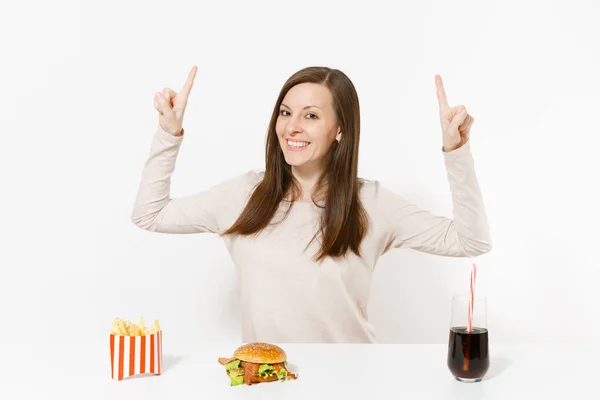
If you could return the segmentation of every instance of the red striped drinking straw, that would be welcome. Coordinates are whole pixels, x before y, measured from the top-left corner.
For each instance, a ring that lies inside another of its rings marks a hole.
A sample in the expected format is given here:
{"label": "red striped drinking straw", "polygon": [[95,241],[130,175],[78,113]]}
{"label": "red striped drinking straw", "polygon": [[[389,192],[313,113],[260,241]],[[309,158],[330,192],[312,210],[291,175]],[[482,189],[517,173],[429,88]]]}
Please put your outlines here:
{"label": "red striped drinking straw", "polygon": [[[474,294],[476,278],[476,265],[477,264],[473,263],[471,272],[470,277],[470,291],[469,295],[468,316],[468,323],[467,330],[469,334],[471,334],[473,326],[472,326],[474,310]],[[469,371],[470,350],[470,346],[471,338],[468,334],[464,356],[464,360],[463,371]]]}
{"label": "red striped drinking straw", "polygon": [[471,333],[472,331],[472,322],[474,310],[474,294],[476,279],[476,265],[474,262],[473,264],[470,277],[470,296],[468,314],[468,332]]}

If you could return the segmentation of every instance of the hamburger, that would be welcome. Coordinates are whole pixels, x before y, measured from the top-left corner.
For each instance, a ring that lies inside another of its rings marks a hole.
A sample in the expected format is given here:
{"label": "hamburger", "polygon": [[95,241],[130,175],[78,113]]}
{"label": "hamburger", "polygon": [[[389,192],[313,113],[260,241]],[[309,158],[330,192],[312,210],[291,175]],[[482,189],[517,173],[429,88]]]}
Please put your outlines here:
{"label": "hamburger", "polygon": [[286,381],[292,379],[297,379],[297,375],[292,373],[287,370],[287,355],[283,349],[275,345],[262,342],[255,342],[245,344],[236,349],[232,358],[218,358],[219,363],[224,366],[227,373],[231,381],[231,386],[236,386],[242,384],[252,385],[258,383],[277,381]]}

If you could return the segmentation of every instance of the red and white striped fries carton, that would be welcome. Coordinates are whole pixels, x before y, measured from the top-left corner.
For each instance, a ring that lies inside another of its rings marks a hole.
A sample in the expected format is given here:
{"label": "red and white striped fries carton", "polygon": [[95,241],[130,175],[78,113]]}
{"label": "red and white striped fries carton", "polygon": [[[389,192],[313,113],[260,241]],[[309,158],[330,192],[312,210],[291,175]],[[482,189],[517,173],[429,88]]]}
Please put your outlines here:
{"label": "red and white striped fries carton", "polygon": [[155,333],[142,336],[127,336],[110,334],[111,372],[112,379],[117,380],[122,380],[128,377],[139,374],[149,373],[157,375],[161,375],[162,371],[162,329]]}

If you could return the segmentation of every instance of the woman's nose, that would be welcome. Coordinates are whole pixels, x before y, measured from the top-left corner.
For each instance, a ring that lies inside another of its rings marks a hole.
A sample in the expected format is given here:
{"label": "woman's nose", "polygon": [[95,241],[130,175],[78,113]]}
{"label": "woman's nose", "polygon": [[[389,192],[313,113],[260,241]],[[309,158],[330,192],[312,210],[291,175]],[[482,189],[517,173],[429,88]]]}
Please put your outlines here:
{"label": "woman's nose", "polygon": [[286,128],[287,134],[292,135],[296,133],[301,133],[302,131],[302,126],[299,119],[295,118],[296,117],[291,117],[288,121]]}

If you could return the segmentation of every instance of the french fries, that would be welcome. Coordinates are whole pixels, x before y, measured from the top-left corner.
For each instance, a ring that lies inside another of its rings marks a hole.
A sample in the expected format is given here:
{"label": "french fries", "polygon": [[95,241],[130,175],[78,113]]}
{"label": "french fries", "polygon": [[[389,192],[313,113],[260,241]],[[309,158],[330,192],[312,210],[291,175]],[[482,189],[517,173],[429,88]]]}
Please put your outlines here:
{"label": "french fries", "polygon": [[112,325],[111,334],[125,336],[141,336],[150,335],[160,331],[160,324],[159,320],[154,320],[154,326],[146,327],[144,323],[144,318],[140,316],[140,324],[138,325],[131,321],[127,321],[117,317],[113,319]]}

